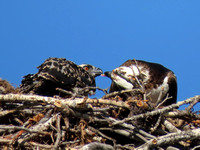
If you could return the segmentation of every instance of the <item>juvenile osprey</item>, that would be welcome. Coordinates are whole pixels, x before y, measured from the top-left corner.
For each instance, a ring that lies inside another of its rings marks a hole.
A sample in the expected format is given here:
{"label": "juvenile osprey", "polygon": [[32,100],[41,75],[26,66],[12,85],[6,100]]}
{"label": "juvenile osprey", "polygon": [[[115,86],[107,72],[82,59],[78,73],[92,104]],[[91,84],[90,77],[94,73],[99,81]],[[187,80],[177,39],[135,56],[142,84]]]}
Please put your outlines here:
{"label": "juvenile osprey", "polygon": [[[64,58],[47,58],[44,63],[37,67],[39,69],[38,73],[34,74],[30,74],[26,75],[22,81],[20,88],[21,93],[30,93],[49,96],[58,95],[59,93],[56,89],[56,88],[60,88],[70,92],[76,92],[78,88],[79,89],[82,89],[86,87],[96,87],[95,78],[96,77],[103,73],[101,69],[88,64],[77,65],[71,61],[67,60]],[[83,95],[87,96],[88,94],[92,95],[95,94],[95,89],[88,89],[90,90],[85,90],[85,92]]]}
{"label": "juvenile osprey", "polygon": [[[149,96],[152,103],[157,103],[158,99],[163,100],[167,95],[172,98],[167,100],[163,105],[168,105],[174,103],[176,103],[177,95],[177,83],[175,74],[170,70],[159,64],[155,63],[148,62],[140,60],[128,60],[119,67],[115,69],[111,72],[105,72],[105,75],[112,79],[113,82],[111,84],[109,93],[116,91],[122,91],[120,90],[139,88],[141,89],[141,85],[142,86]],[[131,95],[123,94],[122,93],[122,97],[126,99]]]}

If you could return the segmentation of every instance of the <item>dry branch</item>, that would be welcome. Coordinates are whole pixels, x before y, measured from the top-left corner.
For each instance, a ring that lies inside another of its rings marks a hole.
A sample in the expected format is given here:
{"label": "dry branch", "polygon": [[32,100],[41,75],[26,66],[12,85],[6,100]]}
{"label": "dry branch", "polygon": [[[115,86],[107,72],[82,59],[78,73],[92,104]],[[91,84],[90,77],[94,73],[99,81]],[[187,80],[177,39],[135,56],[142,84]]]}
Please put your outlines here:
{"label": "dry branch", "polygon": [[29,95],[17,94],[13,94],[1,95],[0,93],[0,101],[10,102],[17,103],[25,101],[27,102],[40,103],[44,102],[50,104],[52,104],[58,107],[62,107],[63,105],[67,105],[72,108],[80,108],[82,104],[87,103],[89,103],[94,104],[92,103],[99,104],[104,104],[117,106],[122,107],[129,108],[129,105],[126,103],[125,102],[112,100],[112,101],[104,99],[92,99],[88,98],[84,99],[85,98],[80,98],[70,99],[72,98],[65,99],[61,99],[49,97],[36,95]]}
{"label": "dry branch", "polygon": [[27,132],[32,133],[44,134],[45,135],[49,133],[47,132],[42,132],[38,130],[35,130],[22,127],[15,126],[9,125],[0,125],[0,129],[9,130],[23,130]]}
{"label": "dry branch", "polygon": [[168,144],[175,143],[179,141],[186,140],[190,140],[199,139],[200,137],[200,129],[195,129],[188,131],[184,131],[176,133],[171,133],[163,136],[157,137],[159,138],[149,140],[149,141],[137,148],[135,149],[138,150],[146,150],[160,146]]}
{"label": "dry branch", "polygon": [[[86,97],[60,98],[62,97],[50,97],[35,95],[12,94],[0,95],[1,112],[0,113],[0,148],[2,149],[6,147],[13,149],[17,148],[32,149],[59,149],[63,148],[68,149],[79,149],[83,150],[88,149],[127,149],[144,149],[159,148],[164,149],[167,147],[195,149],[200,146],[200,132],[199,128],[200,124],[200,114],[192,112],[193,106],[200,102],[200,96],[196,96],[180,102],[162,108],[148,109],[146,107],[142,107],[133,101],[138,101],[136,100],[124,102],[117,99],[113,99],[113,96],[121,94],[122,93],[116,92],[98,99],[93,99]],[[129,113],[134,107],[143,112],[129,116]],[[190,103],[186,110],[177,110],[178,106]],[[134,92],[142,92],[135,89]],[[121,92],[131,92],[126,90]],[[111,95],[112,100],[108,99]],[[180,124],[176,123],[180,120]]]}
{"label": "dry branch", "polygon": [[191,103],[191,102],[195,100],[193,99],[198,99],[199,102],[200,100],[200,96],[197,96],[190,98],[186,100],[176,103],[178,104],[173,104],[168,106],[161,109],[159,109],[149,112],[142,114],[138,114],[140,115],[133,116],[129,118],[126,118],[120,121],[113,123],[113,125],[115,125],[130,121],[136,120],[142,118],[144,118],[148,116],[154,116],[159,114],[163,114],[167,112],[173,110],[171,109],[177,108],[182,105],[185,104]]}

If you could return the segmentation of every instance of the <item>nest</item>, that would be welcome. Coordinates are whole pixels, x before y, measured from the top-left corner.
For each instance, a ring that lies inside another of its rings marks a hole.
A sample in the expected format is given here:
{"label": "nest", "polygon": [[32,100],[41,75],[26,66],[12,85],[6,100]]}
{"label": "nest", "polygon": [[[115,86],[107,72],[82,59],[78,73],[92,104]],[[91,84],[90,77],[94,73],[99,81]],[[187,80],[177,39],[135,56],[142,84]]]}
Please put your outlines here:
{"label": "nest", "polygon": [[[200,117],[199,112],[192,112],[193,108],[200,100],[200,96],[196,96],[165,107],[160,107],[159,104],[155,106],[151,104],[148,98],[144,99],[145,95],[139,90],[135,89],[136,95],[140,94],[144,98],[133,97],[124,102],[119,96],[122,92],[129,92],[127,91],[122,91],[117,93],[107,94],[103,97],[98,99],[85,97],[79,97],[63,98],[58,96],[54,97],[48,97],[36,95],[29,95],[13,93],[4,94],[0,94],[0,121],[0,149],[32,149],[47,149],[74,150],[79,149],[84,150],[89,149],[110,150],[114,149],[121,150],[126,150],[161,149],[165,149],[169,148],[180,149],[198,149],[200,146]],[[185,104],[189,104],[185,110],[178,110],[179,107]]]}

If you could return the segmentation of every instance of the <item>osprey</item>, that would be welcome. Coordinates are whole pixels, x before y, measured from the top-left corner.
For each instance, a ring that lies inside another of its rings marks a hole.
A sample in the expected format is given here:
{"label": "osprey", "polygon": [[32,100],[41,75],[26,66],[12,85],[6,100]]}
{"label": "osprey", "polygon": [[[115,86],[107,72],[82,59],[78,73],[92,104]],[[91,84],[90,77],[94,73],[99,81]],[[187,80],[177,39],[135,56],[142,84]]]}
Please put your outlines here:
{"label": "osprey", "polygon": [[[160,100],[163,100],[167,95],[172,98],[167,100],[163,105],[168,105],[174,103],[176,103],[177,95],[177,82],[175,74],[170,70],[159,64],[155,63],[148,62],[140,60],[128,60],[119,67],[115,69],[111,72],[107,72],[103,73],[108,77],[111,78],[113,82],[111,84],[110,88],[109,93],[116,91],[126,90],[131,89],[139,88],[145,90],[147,94],[150,98],[150,101],[155,104]],[[126,100],[131,95],[130,92],[127,96],[127,94],[128,93],[120,95]]]}
{"label": "osprey", "polygon": [[88,94],[92,95],[95,94],[95,88],[91,89],[83,90],[84,88],[89,87],[96,87],[95,78],[96,77],[102,74],[102,70],[101,69],[91,65],[87,64],[77,65],[71,61],[67,60],[64,58],[49,58],[45,60],[43,64],[42,64],[38,67],[38,73],[34,74],[30,74],[26,75],[22,81],[20,88],[21,93],[31,93],[40,95],[51,96],[59,94],[59,93],[56,89],[56,88],[60,88],[72,93],[76,92],[80,92],[80,88],[81,90],[82,88],[83,96],[87,96]]}

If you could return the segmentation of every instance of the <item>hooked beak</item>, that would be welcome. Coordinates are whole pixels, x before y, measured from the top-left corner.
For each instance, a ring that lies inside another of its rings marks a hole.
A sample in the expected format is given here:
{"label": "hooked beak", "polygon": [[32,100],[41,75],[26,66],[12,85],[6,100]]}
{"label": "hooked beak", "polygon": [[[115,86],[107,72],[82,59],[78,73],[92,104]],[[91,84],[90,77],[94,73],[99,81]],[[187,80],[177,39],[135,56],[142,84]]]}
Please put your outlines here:
{"label": "hooked beak", "polygon": [[109,71],[106,71],[108,72],[103,72],[105,73],[101,76],[105,76],[111,78],[111,73],[113,72]]}
{"label": "hooked beak", "polygon": [[103,71],[99,68],[94,67],[96,68],[93,70],[94,77],[101,76],[99,75],[103,74]]}

